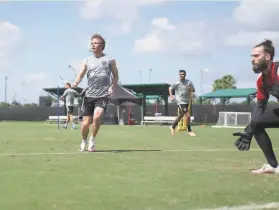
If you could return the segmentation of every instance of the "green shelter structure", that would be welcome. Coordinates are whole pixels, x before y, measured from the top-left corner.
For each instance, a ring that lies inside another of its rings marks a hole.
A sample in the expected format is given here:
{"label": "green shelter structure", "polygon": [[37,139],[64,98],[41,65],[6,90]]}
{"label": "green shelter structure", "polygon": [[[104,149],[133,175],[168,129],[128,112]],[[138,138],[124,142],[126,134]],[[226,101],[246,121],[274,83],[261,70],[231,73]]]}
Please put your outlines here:
{"label": "green shelter structure", "polygon": [[[142,105],[142,99],[138,97],[124,88],[118,84],[118,85],[115,86],[114,91],[111,97],[110,98],[110,103],[112,103],[118,106],[126,102],[131,102],[140,105]],[[47,92],[51,95],[56,98],[61,97],[61,94],[62,96],[66,88],[62,87],[57,88],[44,88],[43,90]],[[74,89],[79,93],[83,92],[83,88],[78,87],[76,88],[72,88]],[[65,100],[64,103],[64,112],[66,115],[66,109]]]}
{"label": "green shelter structure", "polygon": [[232,98],[246,98],[248,106],[250,104],[251,100],[253,100],[256,96],[256,92],[257,92],[256,88],[238,88],[236,89],[225,89],[219,90],[202,95],[199,98],[199,104],[202,104],[203,101],[207,99],[213,99],[220,98],[224,106],[225,101],[226,101]]}
{"label": "green shelter structure", "polygon": [[[112,97],[111,98],[110,102],[117,105],[118,106],[126,102],[131,102],[137,104],[141,106],[141,109],[142,121],[144,116],[146,116],[146,102],[147,100],[152,98],[152,99],[156,98],[161,101],[164,101],[164,105],[165,111],[164,115],[168,117],[168,105],[169,89],[170,85],[166,83],[156,83],[154,84],[128,84],[124,85],[122,84],[117,85]],[[43,90],[47,92],[56,98],[64,93],[65,89],[66,88],[44,88]],[[74,88],[78,93],[82,92],[83,88]],[[65,114],[66,112],[66,107],[65,109]]]}
{"label": "green shelter structure", "polygon": [[130,84],[122,85],[122,87],[123,87],[139,97],[140,98],[142,99],[142,105],[143,111],[142,109],[143,116],[146,116],[146,99],[151,96],[154,97],[154,96],[158,96],[158,98],[161,98],[164,102],[165,114],[163,115],[168,116],[168,99],[169,95],[168,91],[169,91],[170,84],[164,83],[151,83],[149,84]]}

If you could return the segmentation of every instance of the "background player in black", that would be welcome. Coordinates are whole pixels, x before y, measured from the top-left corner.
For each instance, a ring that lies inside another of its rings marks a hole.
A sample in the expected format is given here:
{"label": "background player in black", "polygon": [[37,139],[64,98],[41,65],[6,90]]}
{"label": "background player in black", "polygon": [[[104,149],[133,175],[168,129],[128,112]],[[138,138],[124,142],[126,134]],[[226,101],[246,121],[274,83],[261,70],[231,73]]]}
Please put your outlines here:
{"label": "background player in black", "polygon": [[275,51],[272,41],[267,40],[255,46],[252,50],[252,61],[253,71],[258,74],[261,73],[257,81],[257,102],[254,110],[252,116],[251,122],[247,127],[244,132],[239,132],[232,134],[235,136],[240,136],[235,143],[237,148],[242,151],[249,150],[251,142],[253,135],[262,150],[267,160],[268,164],[264,164],[260,169],[254,170],[253,169],[252,173],[275,173],[279,174],[279,168],[277,160],[273,150],[272,144],[270,139],[265,129],[268,128],[279,128],[279,106],[273,109],[266,109],[268,100],[270,95],[271,95],[279,99],[279,67],[278,63],[273,62]]}

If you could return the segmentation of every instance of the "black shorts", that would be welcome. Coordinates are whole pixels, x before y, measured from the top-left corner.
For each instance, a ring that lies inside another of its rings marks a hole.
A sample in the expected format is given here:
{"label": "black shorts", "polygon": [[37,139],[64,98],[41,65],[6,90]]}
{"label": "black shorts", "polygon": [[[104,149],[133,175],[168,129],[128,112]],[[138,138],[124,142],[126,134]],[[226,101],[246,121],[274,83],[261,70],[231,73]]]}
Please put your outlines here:
{"label": "black shorts", "polygon": [[83,102],[82,108],[83,116],[93,116],[95,108],[98,107],[103,108],[105,111],[110,99],[108,97],[96,99],[92,99],[87,97],[84,97]]}
{"label": "black shorts", "polygon": [[178,105],[179,111],[179,112],[184,114],[188,112],[188,108],[189,104],[180,104]]}
{"label": "black shorts", "polygon": [[67,106],[67,114],[68,114],[72,115],[74,111],[74,107],[72,106]]}

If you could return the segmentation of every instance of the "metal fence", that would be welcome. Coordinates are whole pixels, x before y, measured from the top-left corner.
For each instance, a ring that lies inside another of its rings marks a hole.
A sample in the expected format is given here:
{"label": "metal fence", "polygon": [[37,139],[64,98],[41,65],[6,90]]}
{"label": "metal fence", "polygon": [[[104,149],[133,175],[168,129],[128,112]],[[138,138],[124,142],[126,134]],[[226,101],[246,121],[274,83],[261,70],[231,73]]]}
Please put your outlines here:
{"label": "metal fence", "polygon": [[[43,121],[47,120],[49,116],[56,116],[58,112],[60,115],[64,115],[64,108],[46,107],[12,107],[8,108],[0,108],[0,121]],[[197,123],[210,124],[214,124],[218,122],[219,112],[223,111],[238,112],[252,112],[255,105],[200,105],[194,104],[192,108],[192,114],[195,118],[194,122]],[[121,109],[123,111],[122,115],[126,121],[128,117],[129,110],[131,110],[133,117],[137,122],[141,122],[141,107],[137,105],[133,105],[129,106],[122,106]],[[117,110],[117,107],[114,105],[109,105],[105,115],[106,121],[113,121],[112,119],[114,114]],[[156,109],[155,105],[147,105],[146,114],[148,116],[154,116]],[[174,104],[169,104],[169,115],[173,116],[177,115],[177,106]],[[158,111],[164,115],[164,108],[162,105],[158,107]],[[275,104],[269,104],[268,109],[276,107],[279,107],[279,105]],[[75,109],[74,115],[77,115],[77,109]]]}

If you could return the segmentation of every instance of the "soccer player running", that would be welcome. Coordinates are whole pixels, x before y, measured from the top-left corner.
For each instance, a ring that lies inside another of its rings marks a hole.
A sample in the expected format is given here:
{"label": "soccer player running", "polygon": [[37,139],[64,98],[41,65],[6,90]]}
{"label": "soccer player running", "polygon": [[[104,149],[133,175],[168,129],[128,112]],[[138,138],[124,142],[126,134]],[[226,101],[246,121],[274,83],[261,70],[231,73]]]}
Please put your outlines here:
{"label": "soccer player running", "polygon": [[275,108],[270,109],[266,109],[269,97],[271,95],[279,99],[279,62],[273,62],[273,58],[275,53],[274,47],[271,40],[266,40],[252,48],[252,64],[253,70],[256,74],[260,74],[257,80],[257,102],[253,112],[252,117],[250,123],[243,132],[237,132],[232,135],[240,137],[235,141],[235,146],[241,151],[249,151],[251,142],[253,135],[259,146],[263,152],[267,161],[267,164],[265,164],[260,168],[251,172],[256,174],[269,173],[274,173],[279,174],[279,168],[277,160],[273,150],[273,147],[270,139],[265,129],[268,128],[279,128],[279,105]]}
{"label": "soccer player running", "polygon": [[[86,73],[88,82],[87,87],[83,101],[83,120],[81,132],[82,132],[82,141],[80,146],[80,150],[84,151],[87,144],[87,140],[89,131],[90,123],[92,122],[92,133],[89,139],[88,146],[88,151],[91,152],[95,151],[95,139],[99,130],[101,123],[102,117],[109,101],[109,98],[113,91],[114,86],[117,84],[119,77],[115,59],[108,55],[103,53],[103,51],[105,48],[105,39],[100,35],[96,34],[91,37],[91,46],[93,51],[93,55],[86,58],[84,61],[82,69],[77,76],[75,81],[74,86],[77,86],[82,80]],[[111,82],[111,75],[113,76]]]}
{"label": "soccer player running", "polygon": [[78,92],[71,88],[71,84],[70,83],[66,83],[65,86],[66,89],[63,94],[60,98],[60,100],[62,100],[66,99],[67,117],[66,123],[62,126],[66,129],[67,129],[68,123],[71,122],[72,124],[72,128],[74,129],[76,128],[73,117],[74,107],[74,101],[75,97],[78,97]]}
{"label": "soccer player running", "polygon": [[180,70],[179,73],[180,81],[174,84],[169,87],[169,92],[170,98],[173,102],[174,101],[174,97],[172,93],[174,90],[175,94],[175,98],[177,105],[179,109],[179,114],[175,121],[174,122],[171,127],[171,134],[174,135],[175,133],[175,129],[179,122],[182,118],[183,118],[184,114],[187,120],[187,125],[188,134],[191,136],[195,136],[195,133],[191,130],[190,121],[189,105],[191,101],[192,97],[192,93],[195,92],[195,88],[193,84],[190,80],[186,79],[186,71],[184,70]]}

